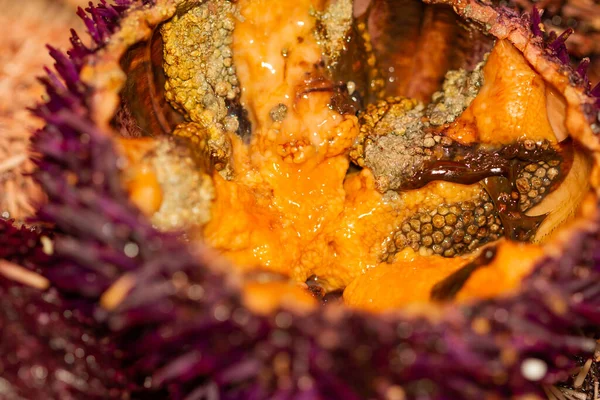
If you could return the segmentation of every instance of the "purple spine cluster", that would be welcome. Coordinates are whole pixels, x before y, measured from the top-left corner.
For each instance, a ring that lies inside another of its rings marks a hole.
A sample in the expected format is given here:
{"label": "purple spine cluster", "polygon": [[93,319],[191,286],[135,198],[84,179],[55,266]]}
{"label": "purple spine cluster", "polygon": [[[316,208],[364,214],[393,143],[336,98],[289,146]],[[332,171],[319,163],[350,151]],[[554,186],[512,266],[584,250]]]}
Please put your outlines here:
{"label": "purple spine cluster", "polygon": [[[568,28],[558,36],[554,31],[547,33],[543,30],[543,25],[541,17],[544,11],[534,7],[530,16],[530,27],[533,35],[542,39],[543,45],[548,53],[557,58],[566,68],[571,69],[571,59],[567,47],[566,42],[570,35],[574,32],[572,28]],[[590,64],[589,58],[584,58],[574,70],[574,75],[591,97],[595,98],[593,105],[593,109],[588,112],[592,124],[596,126],[600,126],[600,81],[592,88],[588,75],[588,68]],[[600,127],[595,130],[600,132]]]}

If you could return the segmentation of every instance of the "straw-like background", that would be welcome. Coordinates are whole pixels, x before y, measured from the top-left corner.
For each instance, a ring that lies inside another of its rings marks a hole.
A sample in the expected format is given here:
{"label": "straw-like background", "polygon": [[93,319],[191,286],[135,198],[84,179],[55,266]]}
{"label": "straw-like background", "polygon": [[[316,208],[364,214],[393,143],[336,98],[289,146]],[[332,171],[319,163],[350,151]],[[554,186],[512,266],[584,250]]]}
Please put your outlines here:
{"label": "straw-like background", "polygon": [[52,61],[45,46],[48,42],[60,48],[67,48],[70,28],[83,29],[83,25],[75,14],[77,6],[84,6],[88,1],[76,0],[0,0],[0,24],[2,31],[0,42],[0,215],[23,220],[34,211],[34,204],[41,196],[35,184],[27,175],[32,166],[28,158],[28,143],[31,132],[40,126],[40,122],[33,118],[26,109],[42,99],[43,88],[36,78],[43,74],[43,66],[51,66]]}

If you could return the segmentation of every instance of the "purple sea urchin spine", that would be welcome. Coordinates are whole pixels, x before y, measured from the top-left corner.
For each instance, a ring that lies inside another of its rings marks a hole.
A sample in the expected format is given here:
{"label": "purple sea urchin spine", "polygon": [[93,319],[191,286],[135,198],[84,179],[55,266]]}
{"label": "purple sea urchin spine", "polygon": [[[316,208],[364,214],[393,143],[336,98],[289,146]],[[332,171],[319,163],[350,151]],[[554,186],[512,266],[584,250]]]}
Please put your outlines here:
{"label": "purple sea urchin spine", "polygon": [[[566,42],[569,36],[574,32],[572,28],[566,29],[558,38],[554,32],[547,34],[543,29],[543,25],[541,20],[542,10],[539,10],[534,6],[531,12],[530,19],[530,26],[532,34],[542,39],[544,45],[547,51],[558,59],[566,67],[570,69],[571,60],[567,49]],[[589,113],[592,125],[598,127],[594,130],[596,133],[600,132],[600,82],[592,89],[588,75],[588,69],[590,61],[588,58],[584,58],[574,72],[575,76],[577,76],[585,89],[592,97],[596,98],[594,105],[594,110]]]}
{"label": "purple sea urchin spine", "polygon": [[[146,389],[144,396],[167,389],[172,399],[220,398],[337,399],[390,398],[482,399],[492,395],[503,397],[540,391],[537,381],[528,380],[520,369],[528,359],[541,360],[549,369],[540,381],[550,384],[565,378],[574,361],[564,358],[564,354],[587,356],[593,352],[594,341],[578,335],[578,330],[590,330],[600,322],[600,266],[594,244],[600,240],[597,230],[576,236],[561,259],[549,259],[523,283],[522,291],[510,297],[449,308],[438,323],[424,318],[362,314],[329,306],[304,316],[282,310],[267,317],[252,314],[240,301],[238,288],[206,261],[210,257],[205,247],[194,253],[176,237],[157,232],[129,201],[120,183],[116,154],[109,136],[92,123],[88,109],[90,90],[78,78],[85,59],[93,54],[74,34],[70,60],[51,48],[59,76],[51,73],[44,79],[50,100],[35,111],[49,123],[35,138],[34,147],[42,156],[36,176],[50,199],[40,210],[39,218],[54,225],[52,261],[44,259],[36,237],[5,225],[10,243],[17,247],[36,239],[24,258],[12,253],[2,256],[39,268],[58,290],[56,308],[76,316],[83,329],[92,328],[101,341],[81,344],[83,350],[102,352],[104,365],[118,365],[124,369],[123,386]],[[115,8],[104,3],[90,8],[86,23],[97,46],[102,46],[116,29],[128,3],[120,0]],[[128,283],[121,298],[111,307],[100,307],[101,296],[120,282]],[[28,324],[25,332],[46,337],[41,326]],[[37,301],[38,294],[25,289],[19,296]],[[80,335],[73,327],[64,327],[69,338]],[[51,363],[46,368],[60,368],[61,364]],[[47,396],[59,396],[63,393],[55,390]]]}
{"label": "purple sea urchin spine", "polygon": [[133,387],[126,388],[126,383],[115,359],[106,355],[112,353],[110,344],[98,341],[93,332],[79,322],[75,312],[68,311],[68,306],[61,303],[60,297],[53,291],[42,293],[35,289],[11,284],[0,277],[0,348],[2,371],[0,379],[0,396],[4,399],[103,399],[122,398],[123,393],[132,391]]}
{"label": "purple sea urchin spine", "polygon": [[543,26],[541,18],[543,11],[538,9],[534,6],[532,11],[531,14],[531,30],[534,35],[539,37],[543,37]]}
{"label": "purple sea urchin spine", "polygon": [[34,269],[38,265],[43,264],[48,261],[48,257],[43,251],[40,241],[41,230],[37,228],[29,228],[24,226],[19,228],[13,225],[14,221],[11,221],[0,218],[0,259],[16,263],[30,269]]}

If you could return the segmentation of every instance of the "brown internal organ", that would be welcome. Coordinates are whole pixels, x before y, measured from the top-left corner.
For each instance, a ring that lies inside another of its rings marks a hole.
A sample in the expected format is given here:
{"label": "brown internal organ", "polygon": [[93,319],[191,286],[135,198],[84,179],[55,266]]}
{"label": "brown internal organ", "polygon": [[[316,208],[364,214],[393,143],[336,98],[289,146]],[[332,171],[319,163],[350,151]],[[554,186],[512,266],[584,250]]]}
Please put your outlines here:
{"label": "brown internal organ", "polygon": [[[517,143],[492,152],[481,148],[465,148],[457,144],[455,149],[447,148],[444,156],[453,158],[449,160],[427,160],[409,176],[405,177],[403,184],[405,188],[418,188],[437,180],[466,184],[471,184],[483,181],[485,189],[471,201],[450,205],[441,205],[436,209],[418,213],[405,221],[399,231],[394,234],[392,243],[388,248],[389,255],[408,247],[425,254],[437,254],[450,257],[474,250],[483,244],[496,240],[503,235],[512,240],[525,241],[531,240],[545,216],[527,216],[525,212],[542,201],[545,196],[555,189],[568,172],[572,161],[572,146],[568,143],[555,150],[546,142],[537,145],[532,143]],[[472,222],[473,215],[470,209],[476,209],[477,223]],[[434,233],[432,226],[439,228]]]}
{"label": "brown internal organ", "polygon": [[[383,101],[368,107],[361,117],[361,129],[357,144],[350,155],[356,164],[370,168],[376,177],[380,191],[393,190],[407,190],[421,187],[434,180],[441,179],[462,183],[475,183],[489,176],[507,176],[515,171],[513,160],[521,162],[549,162],[555,158],[553,154],[561,151],[556,147],[557,137],[551,123],[553,110],[547,107],[547,92],[545,83],[511,44],[505,41],[499,41],[490,54],[483,69],[483,84],[473,100],[462,106],[464,111],[458,117],[456,109],[446,120],[455,121],[441,126],[431,126],[438,109],[426,108],[413,101],[397,99]],[[539,194],[532,192],[531,197],[535,201]],[[528,185],[520,185],[523,190]]]}
{"label": "brown internal organ", "polygon": [[[436,208],[418,212],[407,218],[393,235],[383,260],[392,260],[396,253],[408,247],[423,255],[437,254],[446,257],[452,257],[474,251],[481,246],[505,236],[513,240],[527,241],[532,238],[544,216],[529,216],[524,213],[537,204],[556,187],[568,172],[572,159],[571,146],[565,145],[560,153],[549,149],[548,145],[544,148],[537,149],[538,157],[545,156],[547,160],[531,163],[519,161],[519,151],[509,146],[502,151],[505,158],[500,158],[494,168],[507,178],[497,177],[486,179],[480,193],[471,200],[450,204],[441,204]],[[472,183],[465,181],[474,176],[478,182],[482,176],[495,176],[494,171],[478,170],[467,163],[461,171],[468,176],[466,180],[462,180],[460,175],[453,176],[449,179],[445,176],[436,179],[447,180],[456,179],[460,183]],[[536,149],[530,147],[524,149],[532,159]],[[511,165],[506,163],[509,156],[514,158]],[[461,166],[461,162],[453,161],[455,167]]]}
{"label": "brown internal organ", "polygon": [[[532,162],[550,170],[550,162],[554,169],[551,173],[552,180],[556,180],[559,176],[559,167],[563,160],[563,149],[568,147],[554,148],[547,142],[536,143],[529,141],[508,144],[501,148],[490,148],[486,146],[463,146],[459,144],[450,142],[448,146],[435,146],[431,149],[423,149],[418,152],[425,155],[418,168],[414,167],[404,176],[399,185],[390,189],[399,190],[405,190],[416,189],[436,180],[441,180],[464,184],[472,184],[493,176],[503,176],[509,178],[514,185],[517,175],[526,180],[530,185],[534,183],[531,171],[538,171],[538,167],[531,164]],[[542,187],[535,181],[536,188]],[[552,183],[549,178],[546,187]],[[416,152],[412,148],[410,152]],[[523,191],[527,186],[523,185]]]}
{"label": "brown internal organ", "polygon": [[[425,108],[412,100],[392,99],[369,106],[361,117],[361,129],[358,142],[350,154],[354,162],[371,170],[374,175],[377,189],[383,193],[389,190],[402,192],[421,188],[432,182],[440,180],[462,184],[473,184],[485,180],[499,223],[508,239],[524,241],[531,240],[545,215],[529,216],[524,213],[543,201],[544,197],[557,188],[570,169],[573,157],[572,144],[567,141],[559,144],[551,123],[552,109],[545,107],[547,91],[543,82],[512,46],[505,42],[499,42],[483,67],[484,85],[470,105],[465,103],[466,111],[452,123],[438,127],[429,125],[432,107]],[[427,230],[424,239],[420,231],[410,228],[409,220],[416,224],[416,220],[411,217],[395,233],[384,259],[407,247],[425,252],[433,250],[434,239]],[[440,232],[436,236],[436,253],[449,256],[464,252],[463,243]],[[480,234],[483,243],[496,237],[496,233],[488,238],[483,230]],[[469,242],[470,250],[474,250],[477,245]]]}

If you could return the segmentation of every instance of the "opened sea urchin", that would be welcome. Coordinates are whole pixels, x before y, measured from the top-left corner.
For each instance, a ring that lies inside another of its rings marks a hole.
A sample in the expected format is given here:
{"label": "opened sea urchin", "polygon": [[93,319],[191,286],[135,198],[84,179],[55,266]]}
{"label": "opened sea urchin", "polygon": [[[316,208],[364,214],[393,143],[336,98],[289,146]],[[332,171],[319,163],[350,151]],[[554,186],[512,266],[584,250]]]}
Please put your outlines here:
{"label": "opened sea urchin", "polygon": [[562,38],[544,34],[537,10],[531,16],[477,2],[441,1],[437,4],[385,1],[160,0],[99,5],[80,12],[96,45],[87,49],[74,34],[68,56],[53,50],[57,73],[44,78],[49,100],[35,111],[47,124],[34,136],[38,180],[49,199],[37,212],[44,231],[18,229],[3,221],[3,295],[7,305],[0,323],[39,346],[39,337],[65,338],[35,363],[24,345],[1,361],[10,374],[0,389],[14,398],[47,395],[46,378],[59,385],[55,396],[111,398],[303,398],[307,399],[500,398],[540,394],[543,387],[569,378],[578,357],[590,357],[595,350],[594,327],[600,322],[598,174],[598,90],[592,90],[583,67],[571,69]]}

